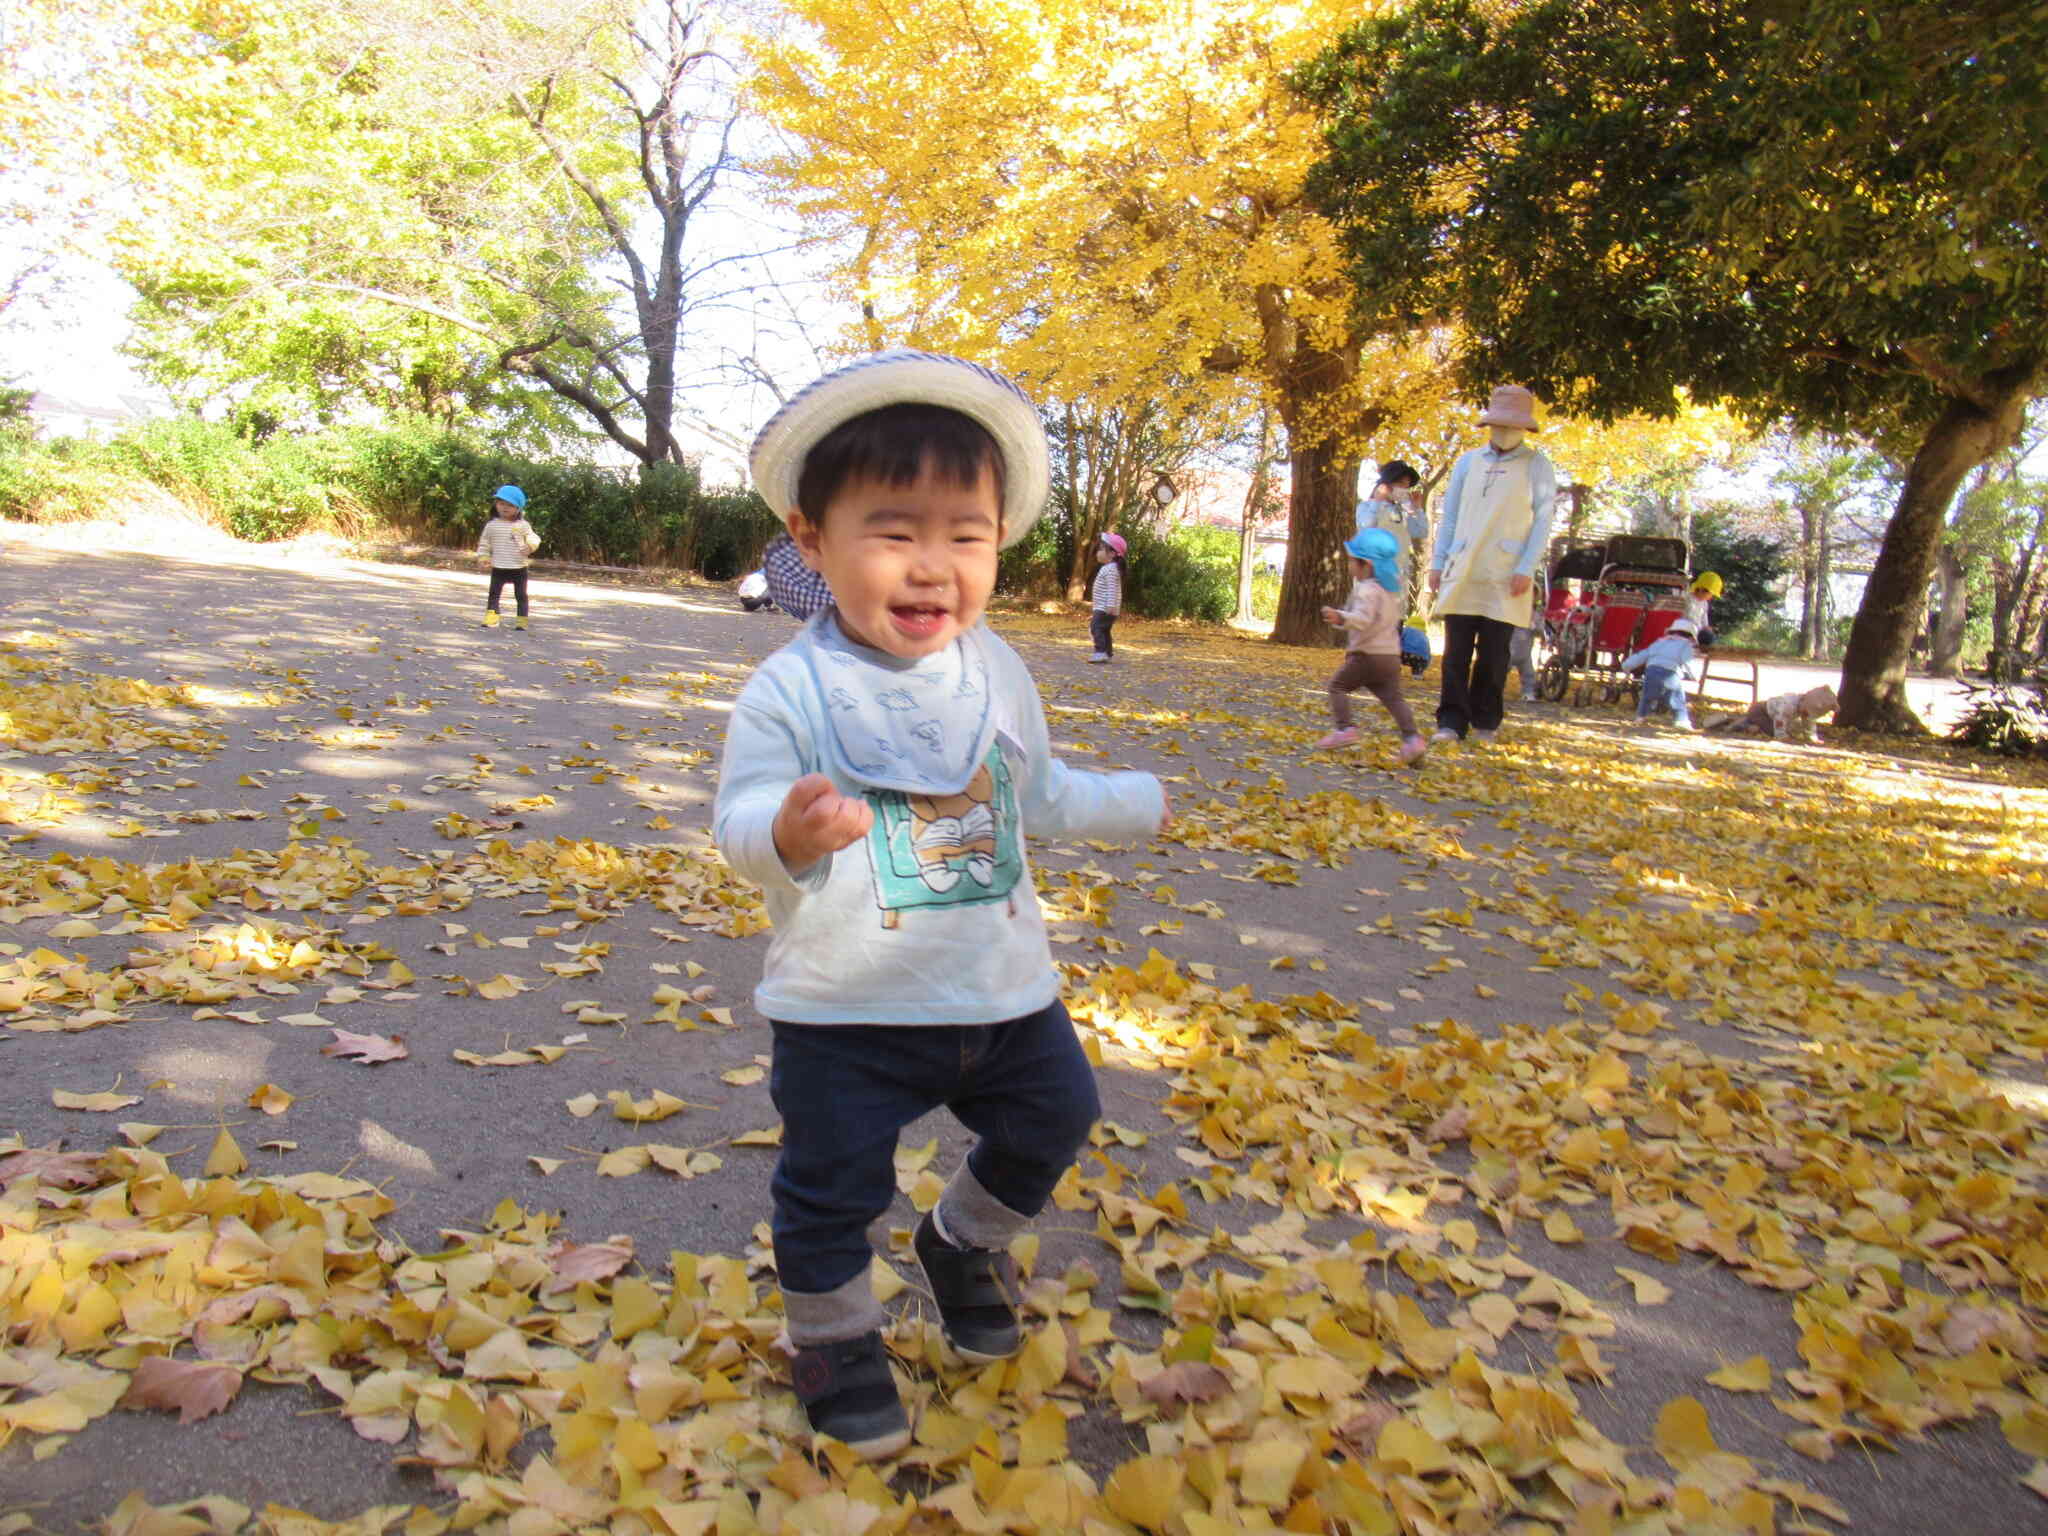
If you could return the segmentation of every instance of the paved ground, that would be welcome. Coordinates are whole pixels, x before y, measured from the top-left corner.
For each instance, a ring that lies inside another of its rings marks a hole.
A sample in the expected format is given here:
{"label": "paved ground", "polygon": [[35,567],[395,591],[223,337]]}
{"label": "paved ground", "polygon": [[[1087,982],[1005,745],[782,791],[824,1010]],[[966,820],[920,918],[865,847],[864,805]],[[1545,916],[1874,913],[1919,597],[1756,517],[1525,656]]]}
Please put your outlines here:
{"label": "paved ground", "polygon": [[[1967,1270],[1881,1263],[1800,1203],[1834,1188],[1788,1172],[1785,1208],[1805,1224],[1781,1260],[1718,1258],[1681,1216],[1754,1194],[1732,1162],[1655,1213],[1609,1168],[1631,1125],[1671,1164],[1756,1116],[1886,1158],[1900,1138],[1944,1158],[1958,1142],[1862,1127],[1875,1087],[1846,1049],[1828,1065],[1866,1097],[1831,1104],[1802,1066],[1796,1032],[1819,1004],[1775,995],[1758,975],[1688,986],[1796,907],[1812,916],[1847,1030],[1868,997],[1898,998],[1905,1029],[2002,1030],[1969,1063],[2038,1105],[2044,1022],[2038,978],[1999,947],[2042,936],[2044,791],[1973,765],[1633,736],[1617,715],[1519,714],[1492,755],[1451,751],[1412,776],[1391,772],[1391,737],[1343,759],[1312,756],[1326,658],[1208,632],[1127,623],[1113,668],[1087,667],[1085,625],[1024,614],[997,620],[1039,675],[1069,760],[1159,770],[1182,816],[1174,841],[1036,849],[1079,1014],[1104,1057],[1105,1143],[1071,1202],[1050,1213],[1037,1273],[1124,1274],[1094,1296],[1134,1353],[1191,1324],[1197,1275],[1379,1250],[1372,1284],[1423,1297],[1446,1338],[1478,1290],[1542,1272],[1575,1289],[1562,1307],[1525,1296],[1494,1327],[1493,1366],[1542,1373],[1564,1339],[1596,1340],[1605,1367],[1573,1371],[1581,1410],[1654,1478],[1666,1402],[1702,1398],[1720,1447],[1755,1464],[1709,1491],[1787,1477],[1839,1502],[1861,1531],[2015,1530],[2042,1518],[2024,1475],[2039,1328],[2041,1144],[2033,1120],[1977,1122],[2002,1202],[1996,1230],[1908,1187],[1914,1227],[1949,1217],[2011,1264],[1991,1287],[2008,1433],[1990,1415],[1810,1460],[1785,1439],[1841,1407],[1800,1332],[1854,1291],[1962,1293]],[[479,629],[480,580],[466,573],[355,563],[193,562],[14,542],[0,561],[0,624],[15,706],[0,778],[12,808],[4,955],[51,947],[107,978],[209,931],[271,985],[206,1007],[175,986],[71,1002],[44,1011],[71,1026],[0,1031],[0,1132],[94,1151],[120,1142],[114,1121],[157,1126],[148,1148],[196,1180],[227,1129],[256,1177],[335,1172],[374,1183],[396,1204],[377,1229],[423,1255],[486,1228],[507,1196],[581,1244],[625,1233],[645,1273],[667,1279],[670,1252],[744,1257],[765,1286],[761,1238],[774,1117],[760,1073],[768,1038],[748,1000],[764,943],[749,898],[704,850],[725,708],[750,669],[792,629],[709,588],[664,593],[536,581],[533,631]],[[199,1423],[116,1411],[58,1445],[21,1432],[0,1449],[0,1504],[53,1531],[101,1521],[133,1490],[160,1504],[210,1493],[340,1518],[372,1504],[448,1501],[404,1449],[356,1434],[314,1387],[274,1385]],[[1830,855],[1789,850],[1785,869],[1725,866],[1687,786],[1717,786],[1730,825],[1780,793],[1838,804],[1848,838],[1867,795],[1873,847],[2003,863],[2009,904],[1923,912],[1876,862],[1842,887]],[[1073,1459],[1093,1476],[1183,1440],[1083,1392],[1074,1402]],[[1441,1085],[1440,1111],[1535,1116],[1526,1094],[1545,1084],[1540,1154],[1423,1112]],[[168,902],[99,860],[185,869],[196,903],[180,928],[131,920]],[[1761,1352],[1778,1397],[1834,1404],[1799,1418],[1702,1378]],[[704,1156],[691,1174],[606,1171],[603,1155],[654,1142]],[[403,1040],[409,1056],[375,1067],[322,1054],[333,1027]],[[1900,913],[1946,927],[1932,963],[1880,948]],[[1201,1262],[1138,1251],[1159,1210],[1193,1205],[1159,1230],[1202,1235]],[[613,1092],[684,1100],[666,1119],[634,1125],[611,1112]],[[1242,1313],[1234,1339],[1254,1355],[1293,1337],[1270,1314]],[[962,1141],[938,1116],[905,1138],[948,1168]],[[92,693],[95,674],[187,689],[179,698]],[[57,1108],[53,1090],[137,1098],[106,1114]],[[1939,979],[1965,939],[1984,968],[1975,989]],[[2006,818],[1933,826],[1926,805],[1944,799]],[[1868,894],[1872,913],[1832,932],[1825,903]],[[1644,1305],[1616,1266],[1654,1273],[1672,1299]],[[907,1196],[877,1232],[898,1242],[915,1216]],[[274,1117],[249,1105],[266,1084],[292,1096]],[[1649,1529],[1705,1528],[1676,1502]],[[1382,1383],[1392,1401],[1429,1380],[1414,1369]],[[1454,1277],[1466,1251],[1493,1268],[1483,1283]],[[1616,1080],[1648,1096],[1612,1120]],[[1687,1091],[1714,1076],[1729,1114]],[[520,1066],[462,1061],[526,1049]]]}

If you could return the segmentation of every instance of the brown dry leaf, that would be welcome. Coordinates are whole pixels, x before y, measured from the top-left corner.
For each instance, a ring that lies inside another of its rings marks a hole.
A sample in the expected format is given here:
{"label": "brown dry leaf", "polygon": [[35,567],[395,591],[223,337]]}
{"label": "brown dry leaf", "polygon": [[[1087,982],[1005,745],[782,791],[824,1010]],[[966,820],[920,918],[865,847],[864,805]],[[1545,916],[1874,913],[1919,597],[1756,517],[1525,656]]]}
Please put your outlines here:
{"label": "brown dry leaf", "polygon": [[1138,1389],[1145,1398],[1164,1409],[1178,1404],[1208,1402],[1230,1390],[1230,1379],[1219,1367],[1203,1361],[1185,1360],[1166,1367],[1158,1373],[1138,1382]]}
{"label": "brown dry leaf", "polygon": [[543,1288],[548,1294],[570,1289],[579,1284],[607,1279],[629,1264],[634,1256],[634,1243],[630,1235],[615,1234],[600,1243],[559,1245],[549,1253],[550,1277]]}
{"label": "brown dry leaf", "polygon": [[46,1147],[21,1150],[0,1156],[0,1190],[18,1181],[34,1178],[53,1188],[71,1189],[88,1187],[98,1182],[98,1167],[102,1154],[95,1152],[61,1152],[55,1143]]}
{"label": "brown dry leaf", "polygon": [[335,1027],[332,1031],[335,1040],[321,1048],[321,1054],[371,1064],[376,1064],[407,1058],[410,1053],[399,1035],[385,1036],[352,1032]]}
{"label": "brown dry leaf", "polygon": [[178,1412],[181,1424],[188,1424],[223,1411],[237,1396],[244,1377],[233,1365],[150,1356],[140,1361],[118,1406],[133,1409],[153,1409]]}

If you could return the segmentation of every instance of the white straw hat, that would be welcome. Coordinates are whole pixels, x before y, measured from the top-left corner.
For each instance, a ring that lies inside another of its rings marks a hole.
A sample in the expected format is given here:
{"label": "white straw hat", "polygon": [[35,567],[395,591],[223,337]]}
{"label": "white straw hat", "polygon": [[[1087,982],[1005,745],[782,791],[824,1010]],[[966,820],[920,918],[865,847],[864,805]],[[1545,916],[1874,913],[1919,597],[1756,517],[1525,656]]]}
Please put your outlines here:
{"label": "white straw hat", "polygon": [[1027,535],[1044,510],[1049,491],[1049,446],[1036,407],[1018,386],[992,370],[956,357],[898,348],[865,357],[823,376],[786,402],[759,431],[750,450],[750,472],[756,486],[773,511],[785,521],[797,512],[797,487],[808,453],[832,430],[855,417],[888,405],[915,403],[945,407],[970,417],[989,431],[1003,459],[1003,547],[1011,547]]}

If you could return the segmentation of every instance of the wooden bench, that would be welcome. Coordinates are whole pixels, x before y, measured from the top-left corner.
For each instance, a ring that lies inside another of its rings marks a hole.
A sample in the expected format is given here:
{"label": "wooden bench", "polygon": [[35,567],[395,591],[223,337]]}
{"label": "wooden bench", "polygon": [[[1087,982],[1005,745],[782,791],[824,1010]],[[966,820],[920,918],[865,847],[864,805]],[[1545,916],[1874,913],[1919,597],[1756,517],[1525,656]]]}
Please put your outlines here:
{"label": "wooden bench", "polygon": [[1696,703],[1703,699],[1709,681],[1744,686],[1748,689],[1748,705],[1755,705],[1760,689],[1759,662],[1774,658],[1774,653],[1752,649],[1714,647],[1700,654],[1701,674],[1695,689],[1694,698]]}

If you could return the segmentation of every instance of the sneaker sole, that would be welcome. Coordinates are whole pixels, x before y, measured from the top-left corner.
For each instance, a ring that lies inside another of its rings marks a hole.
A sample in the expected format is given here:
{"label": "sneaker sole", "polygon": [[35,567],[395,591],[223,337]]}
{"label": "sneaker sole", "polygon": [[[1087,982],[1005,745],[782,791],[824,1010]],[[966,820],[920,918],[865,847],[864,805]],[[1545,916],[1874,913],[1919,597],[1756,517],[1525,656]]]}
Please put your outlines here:
{"label": "sneaker sole", "polygon": [[[857,1441],[839,1441],[857,1457],[866,1461],[878,1460],[895,1455],[907,1448],[912,1438],[912,1431],[907,1427],[885,1435]],[[813,1431],[812,1440],[814,1447],[835,1437]]]}

